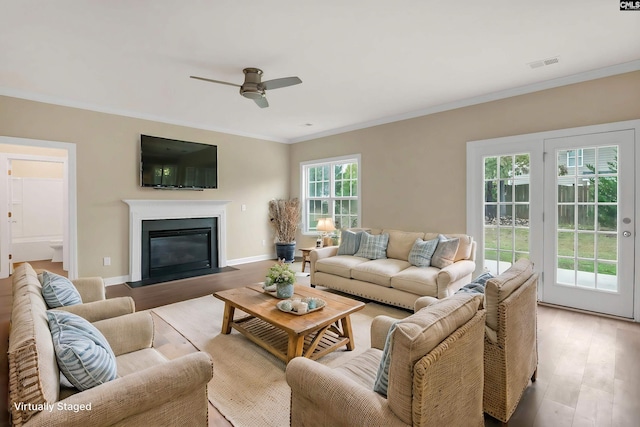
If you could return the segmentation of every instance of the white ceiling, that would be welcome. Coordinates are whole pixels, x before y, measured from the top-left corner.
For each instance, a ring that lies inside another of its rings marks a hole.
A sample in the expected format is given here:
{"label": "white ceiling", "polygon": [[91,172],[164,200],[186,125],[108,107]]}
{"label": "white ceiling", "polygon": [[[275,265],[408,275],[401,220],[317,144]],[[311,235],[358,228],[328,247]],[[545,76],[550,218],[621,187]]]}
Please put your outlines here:
{"label": "white ceiling", "polygon": [[[601,76],[640,69],[640,12],[620,11],[617,0],[487,0],[483,1],[387,0],[281,0],[259,1],[225,0],[110,0],[0,0],[0,94],[280,141],[295,142],[325,135]],[[190,79],[194,75],[241,84],[245,66],[264,69],[264,80],[299,75],[303,84],[267,92],[270,108],[262,109],[239,95],[237,88]],[[558,64],[532,69],[528,63],[558,56]]]}

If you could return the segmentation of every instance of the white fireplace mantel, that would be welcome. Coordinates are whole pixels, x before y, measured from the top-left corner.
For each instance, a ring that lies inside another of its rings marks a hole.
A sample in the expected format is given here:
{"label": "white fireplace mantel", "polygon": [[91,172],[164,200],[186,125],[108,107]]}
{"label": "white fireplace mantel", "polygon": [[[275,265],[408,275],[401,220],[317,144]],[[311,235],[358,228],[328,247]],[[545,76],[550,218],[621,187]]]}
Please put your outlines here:
{"label": "white fireplace mantel", "polygon": [[207,218],[212,217],[218,219],[218,268],[226,267],[226,205],[231,201],[215,200],[130,200],[122,200],[129,205],[129,218],[130,222],[129,233],[129,261],[130,281],[138,281],[142,279],[141,267],[142,235],[142,220],[148,220],[192,218]]}

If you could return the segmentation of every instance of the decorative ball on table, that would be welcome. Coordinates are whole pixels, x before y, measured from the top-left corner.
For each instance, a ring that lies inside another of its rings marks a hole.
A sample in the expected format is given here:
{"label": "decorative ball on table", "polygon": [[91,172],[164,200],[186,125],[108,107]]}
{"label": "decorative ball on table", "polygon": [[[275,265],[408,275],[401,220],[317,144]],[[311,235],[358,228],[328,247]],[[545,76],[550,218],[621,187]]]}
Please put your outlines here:
{"label": "decorative ball on table", "polygon": [[289,264],[285,263],[284,260],[279,260],[275,265],[270,268],[266,277],[264,287],[269,288],[275,284],[276,288],[276,296],[282,299],[291,298],[294,292],[295,272],[291,269]]}

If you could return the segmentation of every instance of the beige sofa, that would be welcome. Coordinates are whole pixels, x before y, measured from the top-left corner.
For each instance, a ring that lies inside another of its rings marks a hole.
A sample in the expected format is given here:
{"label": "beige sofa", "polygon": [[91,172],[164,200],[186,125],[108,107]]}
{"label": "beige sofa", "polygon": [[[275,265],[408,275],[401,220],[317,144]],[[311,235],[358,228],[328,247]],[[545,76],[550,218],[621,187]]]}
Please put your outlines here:
{"label": "beige sofa", "polygon": [[169,361],[152,347],[154,331],[152,318],[149,312],[134,313],[133,301],[129,298],[104,299],[104,285],[101,279],[84,279],[74,283],[84,303],[64,309],[86,318],[103,334],[116,356],[118,378],[84,391],[61,386],[60,375],[46,313],[47,309],[36,272],[29,264],[23,264],[16,268],[13,277],[13,302],[9,340],[9,401],[12,423],[16,426],[56,426],[157,425],[207,425],[208,410],[207,385],[213,374],[211,359],[204,353],[195,353]]}
{"label": "beige sofa", "polygon": [[438,237],[438,233],[410,232],[386,229],[369,229],[370,234],[389,233],[386,259],[373,260],[349,255],[337,255],[338,247],[334,246],[311,250],[311,285],[326,287],[381,302],[413,310],[415,301],[422,296],[430,296],[438,298],[444,298],[453,294],[460,288],[471,281],[472,274],[476,268],[475,261],[476,243],[471,236],[460,234],[446,234],[447,238],[458,238],[460,242],[455,256],[454,263],[442,269],[431,266],[427,267],[417,267],[410,264],[407,259],[416,239],[430,240]]}

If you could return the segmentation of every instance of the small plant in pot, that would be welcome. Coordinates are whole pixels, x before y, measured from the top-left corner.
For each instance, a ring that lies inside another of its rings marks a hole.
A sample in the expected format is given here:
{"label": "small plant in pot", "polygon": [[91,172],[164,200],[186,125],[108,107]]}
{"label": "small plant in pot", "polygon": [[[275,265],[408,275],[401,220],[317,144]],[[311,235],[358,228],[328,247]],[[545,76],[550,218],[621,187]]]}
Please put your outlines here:
{"label": "small plant in pot", "polygon": [[276,296],[282,299],[291,298],[294,292],[295,272],[291,269],[289,264],[280,259],[274,266],[270,267],[263,286],[266,291],[276,291]]}
{"label": "small plant in pot", "polygon": [[269,202],[269,213],[270,223],[274,229],[276,245],[276,252],[278,259],[283,259],[287,263],[291,263],[294,261],[295,247],[295,241],[299,226],[301,209],[299,199],[295,198],[291,199],[274,199]]}

